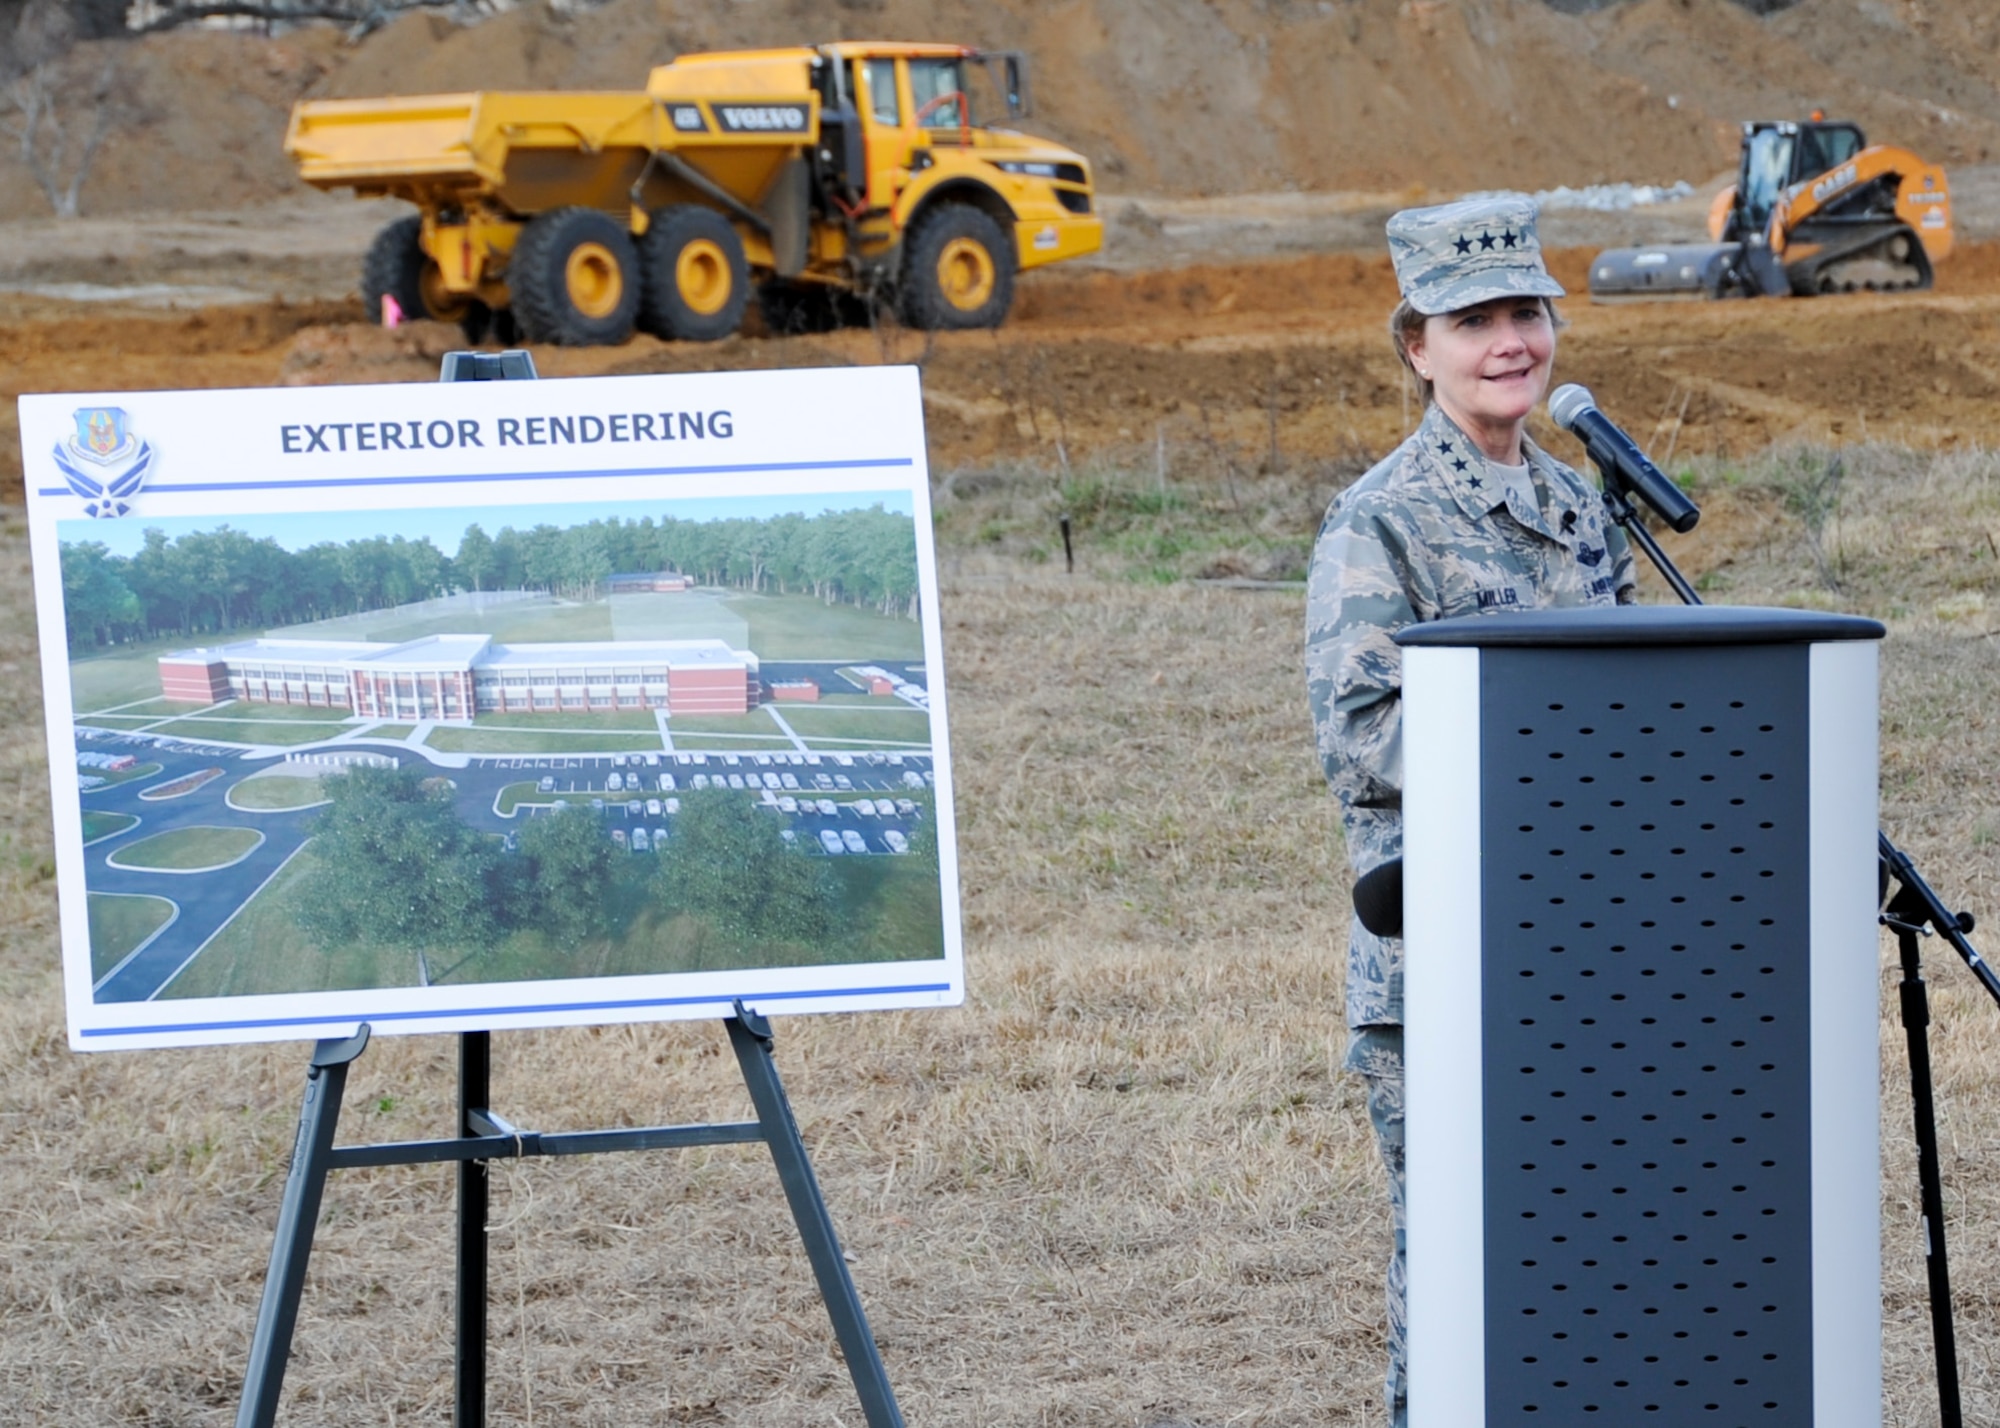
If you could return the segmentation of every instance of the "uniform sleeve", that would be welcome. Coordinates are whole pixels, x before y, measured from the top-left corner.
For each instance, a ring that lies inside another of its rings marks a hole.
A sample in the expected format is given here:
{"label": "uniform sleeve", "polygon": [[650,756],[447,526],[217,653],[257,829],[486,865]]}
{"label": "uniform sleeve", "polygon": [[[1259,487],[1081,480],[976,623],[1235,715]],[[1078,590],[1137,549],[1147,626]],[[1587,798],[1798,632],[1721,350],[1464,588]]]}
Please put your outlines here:
{"label": "uniform sleeve", "polygon": [[1418,619],[1412,585],[1421,584],[1421,573],[1412,569],[1407,540],[1375,502],[1364,499],[1362,506],[1347,512],[1337,505],[1330,513],[1316,543],[1308,580],[1305,657],[1308,691],[1320,759],[1332,793],[1349,809],[1399,807],[1402,779],[1400,713],[1401,655],[1391,636]]}
{"label": "uniform sleeve", "polygon": [[1634,604],[1637,600],[1635,559],[1625,532],[1614,524],[1606,528],[1606,545],[1611,561],[1611,576],[1616,602],[1621,605]]}

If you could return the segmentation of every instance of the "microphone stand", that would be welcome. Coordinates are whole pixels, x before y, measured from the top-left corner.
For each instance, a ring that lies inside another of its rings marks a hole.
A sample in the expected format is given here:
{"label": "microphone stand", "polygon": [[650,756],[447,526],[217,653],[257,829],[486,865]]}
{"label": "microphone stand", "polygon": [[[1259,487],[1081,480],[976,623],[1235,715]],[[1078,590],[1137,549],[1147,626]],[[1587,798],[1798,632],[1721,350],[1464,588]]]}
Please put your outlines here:
{"label": "microphone stand", "polygon": [[[1996,1004],[2000,1004],[2000,979],[1967,939],[1975,924],[1970,913],[1950,911],[1904,853],[1878,830],[1879,880],[1884,894],[1892,881],[1898,890],[1885,902],[1878,921],[1897,935],[1903,979],[1898,988],[1911,1072],[1915,1132],[1919,1158],[1920,1204],[1938,1382],[1941,1428],[1964,1428],[1946,1245],[1928,1029],[1930,1018],[1926,986],[1921,974],[1919,939],[1937,933],[1955,950]],[[1640,519],[1630,491],[1615,469],[1600,467],[1605,508],[1687,606],[1704,603]]]}

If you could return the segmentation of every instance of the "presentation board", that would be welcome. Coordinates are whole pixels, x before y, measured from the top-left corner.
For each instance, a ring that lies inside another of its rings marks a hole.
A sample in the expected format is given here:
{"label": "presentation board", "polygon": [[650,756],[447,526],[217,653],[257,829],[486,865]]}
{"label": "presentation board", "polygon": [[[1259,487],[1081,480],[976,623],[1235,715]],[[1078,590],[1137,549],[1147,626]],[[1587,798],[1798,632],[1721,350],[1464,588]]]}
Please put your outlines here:
{"label": "presentation board", "polygon": [[50,754],[70,1044],[96,1049],[344,1036],[366,1021],[380,1034],[722,1016],[736,998],[765,1013],[955,1005],[964,999],[957,870],[931,515],[918,373],[909,367],[392,386],[34,395],[20,409]]}

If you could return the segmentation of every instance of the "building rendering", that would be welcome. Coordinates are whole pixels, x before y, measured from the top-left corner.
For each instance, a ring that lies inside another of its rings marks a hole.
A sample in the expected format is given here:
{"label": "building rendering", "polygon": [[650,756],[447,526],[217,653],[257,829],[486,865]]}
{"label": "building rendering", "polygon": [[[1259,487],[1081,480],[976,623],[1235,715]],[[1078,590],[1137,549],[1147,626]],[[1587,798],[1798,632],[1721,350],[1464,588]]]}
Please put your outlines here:
{"label": "building rendering", "polygon": [[489,636],[443,634],[401,643],[262,638],[164,655],[159,660],[162,694],[167,699],[211,703],[226,699],[344,709],[354,715],[400,721],[427,720],[469,722],[474,714],[606,712],[616,710],[651,710],[674,714],[748,713],[760,697],[757,657],[717,639],[497,645]]}

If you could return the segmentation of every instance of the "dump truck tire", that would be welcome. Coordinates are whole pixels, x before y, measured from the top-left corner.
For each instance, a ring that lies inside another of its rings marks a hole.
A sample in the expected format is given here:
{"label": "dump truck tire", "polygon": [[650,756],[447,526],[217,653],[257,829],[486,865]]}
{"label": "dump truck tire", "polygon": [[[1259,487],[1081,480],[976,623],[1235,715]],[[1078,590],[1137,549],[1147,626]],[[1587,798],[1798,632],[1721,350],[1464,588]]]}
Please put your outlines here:
{"label": "dump truck tire", "polygon": [[569,206],[538,215],[524,227],[509,262],[507,274],[513,311],[527,340],[571,346],[620,345],[632,336],[641,296],[640,265],[634,244],[624,227],[601,211]]}
{"label": "dump truck tire", "polygon": [[898,301],[903,321],[913,328],[955,330],[998,327],[1004,321],[1011,306],[1014,272],[1013,251],[999,225],[983,211],[962,203],[949,203],[922,215],[908,238]]}
{"label": "dump truck tire", "polygon": [[734,334],[740,326],[750,295],[748,267],[741,239],[727,220],[712,210],[691,203],[658,210],[640,241],[644,289],[640,320],[646,330],[668,340],[715,341]]}
{"label": "dump truck tire", "polygon": [[383,319],[383,296],[392,296],[404,317],[413,320],[429,317],[423,291],[423,274],[430,260],[420,246],[421,218],[413,215],[390,223],[377,234],[367,250],[363,263],[361,292],[368,321],[379,326]]}

